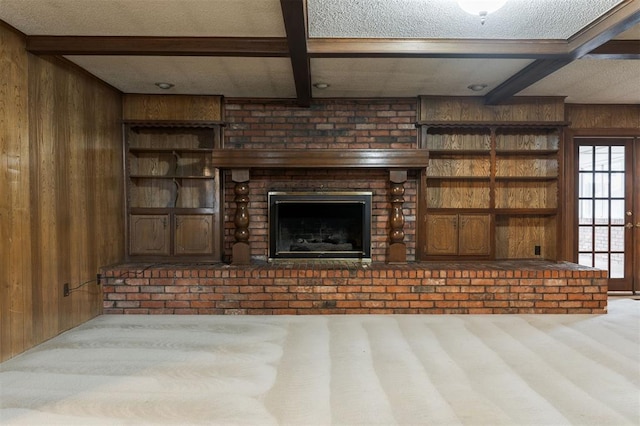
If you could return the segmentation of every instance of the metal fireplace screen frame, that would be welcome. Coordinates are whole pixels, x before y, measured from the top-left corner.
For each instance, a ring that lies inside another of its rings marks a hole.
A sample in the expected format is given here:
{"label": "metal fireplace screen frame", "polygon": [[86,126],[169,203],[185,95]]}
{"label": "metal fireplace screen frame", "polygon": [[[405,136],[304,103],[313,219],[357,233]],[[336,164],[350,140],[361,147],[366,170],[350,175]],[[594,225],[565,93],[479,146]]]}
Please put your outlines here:
{"label": "metal fireplace screen frame", "polygon": [[[371,230],[372,192],[290,192],[270,191],[268,195],[269,249],[269,260],[284,259],[358,259],[364,261],[371,261]],[[360,236],[359,241],[353,241],[345,235],[344,230],[338,230],[336,238],[330,235],[319,239],[317,235],[307,237],[315,239],[310,242],[305,235],[297,235],[294,242],[281,238],[282,225],[288,212],[298,208],[298,213],[310,215],[308,222],[320,221],[319,212],[332,217],[324,218],[331,223],[341,223],[347,220],[338,216],[339,209],[331,210],[332,205],[338,207],[342,206],[344,211],[349,210],[358,212],[359,216],[352,228],[360,228],[354,231]]]}

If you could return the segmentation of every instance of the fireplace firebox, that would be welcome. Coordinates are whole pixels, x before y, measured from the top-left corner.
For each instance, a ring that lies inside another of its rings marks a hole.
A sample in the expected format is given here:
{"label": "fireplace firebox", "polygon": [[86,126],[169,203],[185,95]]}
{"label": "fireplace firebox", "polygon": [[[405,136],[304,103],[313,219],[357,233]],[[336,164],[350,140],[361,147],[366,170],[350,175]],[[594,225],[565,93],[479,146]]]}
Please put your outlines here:
{"label": "fireplace firebox", "polygon": [[371,261],[371,192],[268,192],[269,211],[269,259],[359,259],[363,261]]}

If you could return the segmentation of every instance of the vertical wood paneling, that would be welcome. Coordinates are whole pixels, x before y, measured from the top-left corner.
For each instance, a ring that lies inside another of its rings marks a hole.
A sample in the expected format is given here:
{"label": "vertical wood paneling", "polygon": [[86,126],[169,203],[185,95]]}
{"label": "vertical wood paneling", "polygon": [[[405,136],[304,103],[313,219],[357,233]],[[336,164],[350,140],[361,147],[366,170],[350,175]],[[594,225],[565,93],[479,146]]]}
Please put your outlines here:
{"label": "vertical wood paneling", "polygon": [[123,194],[121,146],[121,94],[94,79],[67,63],[54,58],[43,58],[25,53],[23,39],[11,30],[0,26],[0,160],[2,165],[0,187],[0,237],[3,242],[0,260],[0,360],[5,360],[100,313],[102,308],[101,288],[93,282],[63,298],[62,289],[65,282],[72,287],[95,278],[100,267],[120,261],[124,255]]}
{"label": "vertical wood paneling", "polygon": [[635,129],[640,131],[640,105],[597,105],[575,104],[568,104],[566,110],[567,120],[571,122],[570,129]]}
{"label": "vertical wood paneling", "polygon": [[57,327],[57,317],[49,318],[45,313],[51,311],[52,304],[57,304],[58,292],[54,292],[51,286],[45,288],[44,283],[58,283],[59,278],[52,273],[56,263],[54,258],[47,254],[58,251],[56,244],[57,234],[55,201],[56,177],[54,166],[57,162],[55,145],[45,136],[52,134],[51,121],[44,116],[38,115],[34,99],[52,109],[53,105],[53,69],[38,70],[33,67],[34,62],[30,56],[29,88],[30,110],[30,141],[32,159],[30,170],[33,213],[32,220],[33,267],[34,275],[32,285],[34,297],[33,309],[34,315],[34,324],[40,324],[34,328],[35,341],[42,341],[52,332],[47,329]]}
{"label": "vertical wood paneling", "polygon": [[[64,298],[61,287],[67,282],[73,288],[94,278],[100,266],[122,260],[124,250],[122,209],[121,152],[121,138],[119,122],[121,111],[121,95],[54,59],[30,56],[30,82],[35,89],[30,103],[32,117],[38,117],[39,128],[32,128],[32,143],[42,161],[39,168],[32,171],[41,187],[33,189],[40,209],[39,221],[33,225],[39,229],[41,287],[37,289],[43,294],[42,314],[45,319],[42,329],[43,337],[47,338],[97,315],[101,309],[100,288],[93,282]],[[105,239],[110,241],[104,246]]]}
{"label": "vertical wood paneling", "polygon": [[499,243],[496,246],[496,259],[510,259],[535,258],[534,249],[536,245],[540,246],[541,250],[540,258],[551,259],[555,259],[556,253],[555,219],[551,216],[547,217],[533,216],[516,217],[498,216],[496,219],[496,238]]}
{"label": "vertical wood paneling", "polygon": [[158,120],[181,121],[218,121],[222,120],[222,98],[218,96],[167,95],[142,95],[128,94],[124,96],[124,113],[123,117],[128,120]]}
{"label": "vertical wood paneling", "polygon": [[[122,117],[121,96],[116,96],[104,86],[92,91],[96,99],[92,103],[92,108],[88,109],[93,120],[92,127],[94,134],[91,150],[93,159],[93,167],[87,170],[87,174],[93,177],[94,186],[93,193],[101,195],[89,203],[93,210],[96,221],[94,229],[107,237],[95,238],[101,234],[87,236],[95,250],[95,264],[105,264],[107,260],[112,263],[121,260],[124,256],[125,239],[124,218],[124,193],[122,143],[122,128],[120,124]],[[108,108],[104,108],[98,100],[105,97],[118,98],[119,105]],[[102,300],[98,297],[92,297],[92,310],[102,311]]]}
{"label": "vertical wood paneling", "polygon": [[31,309],[32,297],[30,285],[32,279],[31,258],[31,235],[29,215],[31,211],[29,185],[29,166],[27,76],[28,63],[24,50],[24,40],[19,36],[0,24],[0,243],[0,361],[15,355],[33,345],[33,339]]}
{"label": "vertical wood paneling", "polygon": [[563,97],[515,98],[510,102],[500,105],[484,105],[481,97],[456,97],[420,96],[420,121],[528,121],[532,122],[541,121],[564,121],[564,101]]}
{"label": "vertical wood paneling", "polygon": [[[89,278],[88,272],[86,276],[82,271],[87,271],[85,239],[86,235],[93,231],[87,227],[86,215],[82,213],[86,211],[88,200],[85,195],[90,191],[90,181],[84,166],[91,156],[86,145],[88,129],[83,126],[84,121],[88,118],[84,110],[83,93],[80,86],[82,82],[67,75],[66,103],[65,114],[68,118],[62,127],[68,132],[64,132],[66,148],[64,158],[60,158],[61,179],[66,180],[66,184],[60,185],[59,188],[68,188],[61,201],[68,208],[62,213],[69,225],[68,238],[61,239],[64,243],[63,253],[69,253],[67,264],[69,280],[75,286]],[[70,315],[60,315],[60,327],[66,329],[73,326],[73,322],[80,316],[84,309],[79,303],[72,303],[79,299],[86,303],[87,292],[82,291],[73,294],[73,298],[69,297],[63,298],[61,307],[63,312],[70,312]],[[75,115],[72,109],[79,111]],[[82,136],[76,140],[75,135]]]}

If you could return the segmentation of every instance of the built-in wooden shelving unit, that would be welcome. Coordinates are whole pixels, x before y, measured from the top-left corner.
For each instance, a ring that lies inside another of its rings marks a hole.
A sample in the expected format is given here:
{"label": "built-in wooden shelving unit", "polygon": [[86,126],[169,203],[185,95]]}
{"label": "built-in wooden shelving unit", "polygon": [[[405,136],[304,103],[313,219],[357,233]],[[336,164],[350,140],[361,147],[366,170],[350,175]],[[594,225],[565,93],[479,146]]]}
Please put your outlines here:
{"label": "built-in wooden shelving unit", "polygon": [[[475,99],[466,98],[434,99],[421,97],[421,113],[417,125],[420,130],[420,147],[428,152],[429,164],[423,177],[420,194],[419,239],[418,256],[423,259],[457,259],[461,257],[489,259],[557,258],[558,229],[560,212],[562,169],[562,138],[567,122],[552,119],[562,117],[561,110],[554,100],[510,105],[510,109],[482,105]],[[460,120],[455,117],[482,117],[484,120]],[[513,119],[515,113],[523,117],[532,117],[531,121]],[[445,114],[452,120],[436,119]]]}
{"label": "built-in wooden shelving unit", "polygon": [[161,260],[170,258],[220,260],[221,256],[220,231],[220,175],[213,162],[211,153],[222,146],[222,126],[219,97],[201,97],[126,95],[124,104],[125,118],[123,123],[126,189],[127,255],[133,259]]}

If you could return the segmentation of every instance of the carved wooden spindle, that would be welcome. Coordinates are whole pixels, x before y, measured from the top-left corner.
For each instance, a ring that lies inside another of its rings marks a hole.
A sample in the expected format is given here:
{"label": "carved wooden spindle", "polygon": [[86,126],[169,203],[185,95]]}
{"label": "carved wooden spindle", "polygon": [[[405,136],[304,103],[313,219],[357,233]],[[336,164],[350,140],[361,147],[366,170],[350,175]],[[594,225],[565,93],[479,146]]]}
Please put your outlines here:
{"label": "carved wooden spindle", "polygon": [[404,184],[407,179],[407,170],[390,171],[390,200],[391,204],[390,219],[390,242],[387,260],[390,263],[406,263],[406,246],[404,243],[405,234],[404,229],[405,218],[402,209],[404,201]]}
{"label": "carved wooden spindle", "polygon": [[391,227],[390,240],[392,244],[397,243],[402,243],[404,239],[405,235],[403,228],[405,221],[402,208],[403,206],[404,200],[403,196],[405,191],[403,183],[391,183],[391,188],[390,192],[391,196],[391,208],[390,225]]}
{"label": "carved wooden spindle", "polygon": [[248,243],[250,233],[248,228],[250,221],[248,209],[249,197],[248,198],[249,190],[249,186],[247,182],[237,182],[234,188],[235,198],[234,200],[237,206],[235,216],[234,218],[235,230],[234,234],[236,242]]}
{"label": "carved wooden spindle", "polygon": [[250,263],[250,249],[249,240],[250,234],[249,229],[250,217],[248,209],[249,199],[249,169],[234,169],[232,172],[232,180],[235,184],[234,190],[235,196],[234,200],[236,204],[236,212],[234,218],[235,231],[234,233],[235,241],[232,251],[232,263],[238,265],[245,265]]}

